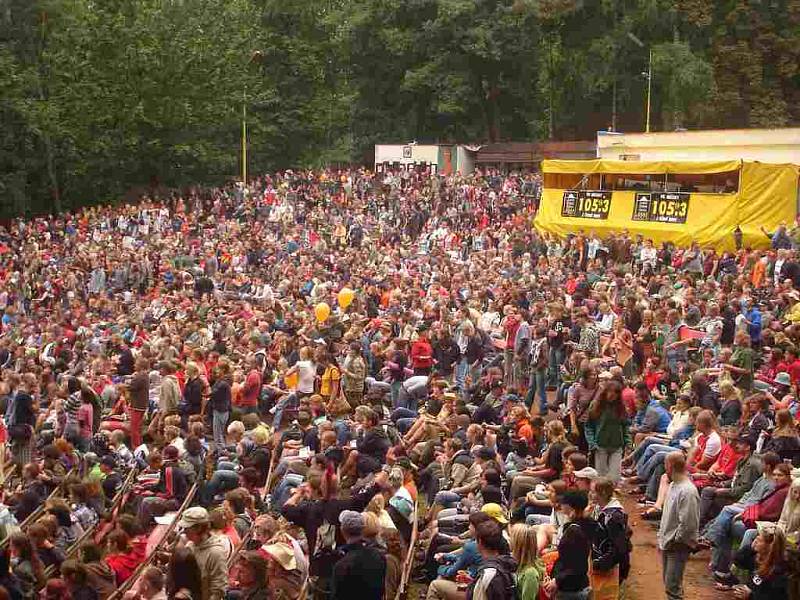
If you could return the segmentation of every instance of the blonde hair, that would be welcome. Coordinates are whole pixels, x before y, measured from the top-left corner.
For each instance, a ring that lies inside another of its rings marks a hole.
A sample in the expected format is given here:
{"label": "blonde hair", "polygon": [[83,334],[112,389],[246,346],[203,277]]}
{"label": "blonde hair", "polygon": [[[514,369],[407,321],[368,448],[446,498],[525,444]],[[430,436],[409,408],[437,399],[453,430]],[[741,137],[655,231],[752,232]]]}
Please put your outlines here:
{"label": "blonde hair", "polygon": [[551,442],[566,442],[566,431],[564,426],[562,422],[558,420],[552,420],[547,423],[546,428]]}
{"label": "blonde hair", "polygon": [[736,386],[734,386],[732,380],[726,379],[720,382],[718,387],[719,395],[725,399],[730,399],[728,398],[734,397],[740,401],[741,401],[742,397],[741,392]]}
{"label": "blonde hair", "polygon": [[371,539],[377,537],[381,530],[379,518],[376,514],[369,512],[362,513],[364,520],[363,536],[368,539]]}
{"label": "blonde hair", "polygon": [[185,371],[187,378],[191,378],[199,376],[200,371],[198,366],[193,362],[187,362]]}
{"label": "blonde hair", "polygon": [[510,547],[513,557],[517,560],[518,566],[517,571],[520,572],[536,563],[538,556],[537,534],[536,527],[524,524],[515,524],[509,530]]}
{"label": "blonde hair", "polygon": [[791,484],[790,489],[783,506],[778,522],[778,527],[788,534],[796,531],[800,529],[800,500],[795,500],[793,492],[800,490],[800,479],[793,479]]}
{"label": "blonde hair", "polygon": [[366,507],[365,512],[369,512],[379,516],[385,508],[385,499],[382,494],[376,494],[370,501]]}

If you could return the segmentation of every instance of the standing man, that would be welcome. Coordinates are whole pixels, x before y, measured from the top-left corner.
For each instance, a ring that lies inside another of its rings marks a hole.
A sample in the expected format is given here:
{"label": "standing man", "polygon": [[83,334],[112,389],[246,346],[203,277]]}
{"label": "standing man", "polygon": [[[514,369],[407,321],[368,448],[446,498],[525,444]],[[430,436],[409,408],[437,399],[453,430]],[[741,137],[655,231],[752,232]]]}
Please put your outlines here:
{"label": "standing man", "polygon": [[258,413],[258,404],[262,386],[262,377],[260,373],[255,355],[252,355],[247,358],[248,373],[242,391],[238,409],[241,413],[245,414]]}
{"label": "standing man", "polygon": [[220,536],[212,533],[209,515],[206,509],[198,506],[186,509],[178,524],[183,529],[188,542],[187,546],[193,553],[200,568],[202,596],[202,600],[220,600],[224,598],[228,582],[228,573],[226,552],[224,541]]}
{"label": "standing man", "polygon": [[668,600],[680,600],[684,599],[682,582],[686,564],[691,550],[696,547],[699,530],[699,496],[696,488],[688,476],[686,470],[686,460],[682,452],[672,452],[665,458],[665,469],[667,476],[671,482],[668,490],[658,534],[658,546],[662,553],[662,567],[666,596]]}
{"label": "standing man", "polygon": [[131,380],[128,387],[129,395],[129,412],[131,444],[134,449],[141,445],[141,428],[144,415],[148,408],[149,402],[149,362],[146,358],[140,357],[136,362],[136,371]]}

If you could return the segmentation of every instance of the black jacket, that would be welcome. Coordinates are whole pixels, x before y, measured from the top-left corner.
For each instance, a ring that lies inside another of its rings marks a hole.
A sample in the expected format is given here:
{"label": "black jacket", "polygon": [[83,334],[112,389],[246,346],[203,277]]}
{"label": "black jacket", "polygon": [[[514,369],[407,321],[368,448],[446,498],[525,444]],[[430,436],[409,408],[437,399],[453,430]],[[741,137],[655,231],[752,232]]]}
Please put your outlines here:
{"label": "black jacket", "polygon": [[384,595],[384,580],[386,572],[386,559],[379,551],[372,547],[366,546],[362,541],[350,544],[346,544],[340,548],[344,552],[344,556],[334,565],[331,593],[331,600],[382,600]]}
{"label": "black jacket", "polygon": [[597,534],[592,551],[593,569],[601,572],[610,570],[619,564],[619,578],[622,582],[627,578],[630,568],[630,555],[631,547],[628,534],[628,518],[621,506],[608,506],[599,513],[597,521]]}
{"label": "black jacket", "polygon": [[360,454],[369,456],[377,460],[379,464],[385,463],[386,454],[391,444],[388,437],[381,426],[369,428],[357,442],[357,449]]}
{"label": "black jacket", "polygon": [[763,452],[771,451],[776,453],[783,460],[790,460],[794,466],[800,465],[800,439],[795,436],[771,436],[764,444]]}
{"label": "black jacket", "polygon": [[281,512],[286,519],[304,529],[309,548],[309,554],[313,557],[317,536],[317,531],[324,521],[336,526],[337,532],[337,543],[345,542],[339,530],[339,517],[342,511],[346,510],[363,511],[366,506],[376,493],[377,489],[375,485],[371,485],[361,492],[348,499],[314,500],[303,501],[294,506],[284,505]]}
{"label": "black jacket", "polygon": [[744,571],[751,572],[753,576],[746,586],[751,590],[750,600],[789,600],[789,573],[785,563],[780,562],[774,566],[771,574],[764,579],[756,575],[756,556],[750,545],[739,549],[734,558],[734,564]]}
{"label": "black jacket", "polygon": [[198,377],[196,377],[187,381],[184,388],[183,399],[186,405],[187,414],[192,415],[201,413],[202,403],[202,394],[204,385],[202,380]]}
{"label": "black jacket", "polygon": [[218,379],[212,387],[210,397],[212,410],[216,412],[229,412],[231,409],[231,387],[228,381],[224,379]]}
{"label": "black jacket", "polygon": [[559,555],[553,567],[551,577],[556,580],[558,590],[565,592],[578,592],[589,586],[588,567],[588,562],[594,541],[597,536],[597,522],[588,518],[584,518],[566,525],[558,546]]}

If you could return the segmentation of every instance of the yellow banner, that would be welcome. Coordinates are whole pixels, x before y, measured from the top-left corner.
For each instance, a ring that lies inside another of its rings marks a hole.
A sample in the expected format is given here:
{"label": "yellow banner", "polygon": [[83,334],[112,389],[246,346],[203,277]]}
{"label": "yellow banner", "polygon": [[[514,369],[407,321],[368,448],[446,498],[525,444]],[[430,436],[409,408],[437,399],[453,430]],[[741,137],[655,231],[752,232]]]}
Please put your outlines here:
{"label": "yellow banner", "polygon": [[675,193],[640,191],[567,190],[545,187],[534,226],[537,230],[562,237],[582,231],[586,233],[595,232],[602,237],[614,232],[628,231],[631,235],[640,234],[658,244],[667,240],[685,247],[696,241],[703,247],[713,247],[721,251],[735,249],[734,231],[738,224],[742,231],[744,246],[767,248],[770,241],[760,230],[761,226],[772,232],[781,222],[792,228],[797,213],[798,166],[727,161],[702,163],[646,163],[619,161],[594,160],[590,161],[543,161],[544,173],[570,173],[574,174],[611,173],[648,174],[670,172],[687,174],[722,173],[742,168],[738,193]]}

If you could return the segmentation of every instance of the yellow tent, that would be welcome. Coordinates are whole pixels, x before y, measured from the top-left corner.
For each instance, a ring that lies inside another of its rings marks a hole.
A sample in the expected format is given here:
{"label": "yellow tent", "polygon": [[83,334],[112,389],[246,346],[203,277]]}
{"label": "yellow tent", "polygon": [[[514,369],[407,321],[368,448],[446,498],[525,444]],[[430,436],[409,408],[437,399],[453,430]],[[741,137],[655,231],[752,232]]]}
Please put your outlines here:
{"label": "yellow tent", "polygon": [[586,232],[594,231],[601,235],[626,230],[651,238],[656,242],[669,241],[685,247],[694,241],[721,249],[734,249],[733,233],[737,225],[742,229],[744,246],[767,247],[770,240],[759,230],[763,225],[769,232],[782,223],[792,226],[797,212],[799,166],[790,164],[779,165],[740,161],[684,162],[661,161],[647,162],[596,159],[583,161],[545,160],[542,165],[544,182],[541,204],[533,225],[537,230],[562,236],[582,230]]}

